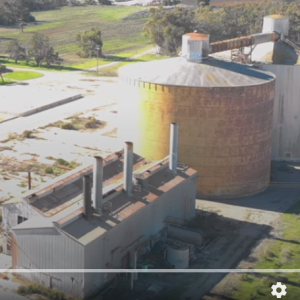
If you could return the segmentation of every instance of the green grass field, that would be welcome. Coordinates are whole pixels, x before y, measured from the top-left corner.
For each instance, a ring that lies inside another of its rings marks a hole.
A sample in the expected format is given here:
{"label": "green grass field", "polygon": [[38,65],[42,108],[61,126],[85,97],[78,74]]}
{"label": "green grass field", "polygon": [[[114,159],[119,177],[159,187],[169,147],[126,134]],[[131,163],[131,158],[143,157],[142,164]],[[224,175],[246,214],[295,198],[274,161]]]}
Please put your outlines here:
{"label": "green grass field", "polygon": [[[269,247],[259,261],[256,261],[255,268],[260,269],[300,269],[300,202],[299,202],[285,213],[282,218],[282,226],[283,230],[281,239],[272,241]],[[241,281],[236,288],[236,292],[232,295],[230,295],[230,299],[243,300],[273,300],[277,298],[271,295],[271,286],[277,282],[287,285],[287,299],[299,299],[300,291],[300,273],[262,273],[253,275],[245,274],[241,276]]]}
{"label": "green grass field", "polygon": [[77,33],[81,31],[88,30],[94,26],[100,27],[102,31],[103,43],[103,53],[106,55],[116,55],[120,53],[133,53],[150,45],[150,41],[142,34],[143,27],[147,20],[147,17],[143,16],[132,19],[123,19],[146,8],[140,7],[97,6],[87,6],[85,7],[64,7],[58,10],[45,11],[32,13],[36,19],[37,23],[29,23],[23,34],[17,26],[9,27],[0,27],[0,52],[3,56],[11,39],[18,39],[22,41],[24,45],[28,45],[28,41],[34,33],[41,33],[47,35],[55,48],[65,60],[64,65],[73,66],[76,68],[76,64],[86,63],[87,67],[91,67],[95,66],[95,59],[91,60],[83,60],[76,55],[78,49],[75,38]]}
{"label": "green grass field", "polygon": [[118,69],[123,66],[134,63],[139,62],[145,62],[150,61],[164,59],[168,57],[166,56],[159,56],[151,54],[147,54],[147,55],[140,56],[139,58],[130,60],[131,61],[122,62],[115,65],[102,68],[98,70],[98,74],[95,72],[90,72],[85,74],[88,75],[105,77],[114,77],[118,76]]}
{"label": "green grass field", "polygon": [[14,82],[8,79],[3,76],[4,81],[4,83],[0,77],[0,86],[3,85],[5,85],[13,83]]}
{"label": "green grass field", "polygon": [[14,71],[16,72],[8,73],[3,76],[5,79],[18,81],[22,81],[39,78],[45,76],[41,73],[29,71]]}

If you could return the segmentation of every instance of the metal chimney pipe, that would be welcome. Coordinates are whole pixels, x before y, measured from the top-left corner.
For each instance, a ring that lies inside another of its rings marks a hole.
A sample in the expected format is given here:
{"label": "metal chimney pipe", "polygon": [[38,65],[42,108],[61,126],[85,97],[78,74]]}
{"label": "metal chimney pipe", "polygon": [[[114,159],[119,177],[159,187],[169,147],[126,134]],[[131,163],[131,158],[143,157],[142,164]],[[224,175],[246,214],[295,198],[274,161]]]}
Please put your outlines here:
{"label": "metal chimney pipe", "polygon": [[83,178],[83,206],[84,216],[87,220],[91,219],[92,215],[92,208],[91,189],[91,179],[89,175],[84,175]]}
{"label": "metal chimney pipe", "polygon": [[101,209],[102,205],[103,191],[103,170],[104,162],[103,158],[99,156],[95,156],[94,159],[95,157],[93,172],[93,199],[94,203],[93,204],[96,209]]}
{"label": "metal chimney pipe", "polygon": [[129,197],[130,196],[132,195],[132,191],[133,171],[133,143],[131,142],[125,142],[124,155],[124,189]]}
{"label": "metal chimney pipe", "polygon": [[178,157],[178,143],[179,131],[179,127],[177,123],[171,123],[170,128],[170,145],[169,164],[169,169],[174,173],[178,172],[177,171]]}

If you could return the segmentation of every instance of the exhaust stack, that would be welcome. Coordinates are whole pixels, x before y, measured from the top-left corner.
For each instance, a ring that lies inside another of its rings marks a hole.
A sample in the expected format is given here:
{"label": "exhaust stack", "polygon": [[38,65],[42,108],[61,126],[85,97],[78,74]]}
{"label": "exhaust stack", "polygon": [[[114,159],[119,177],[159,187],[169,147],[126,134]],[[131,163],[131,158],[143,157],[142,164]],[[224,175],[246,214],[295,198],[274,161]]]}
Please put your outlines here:
{"label": "exhaust stack", "polygon": [[132,196],[133,176],[133,143],[131,142],[125,142],[124,155],[124,189],[126,192],[128,196]]}
{"label": "exhaust stack", "polygon": [[179,131],[179,127],[177,123],[171,123],[170,128],[170,145],[169,164],[169,169],[174,173],[178,172],[177,171],[178,157],[178,141]]}
{"label": "exhaust stack", "polygon": [[97,209],[101,209],[102,205],[103,191],[103,171],[104,161],[102,157],[98,156],[95,157],[93,172],[93,203],[95,208]]}
{"label": "exhaust stack", "polygon": [[84,217],[88,220],[90,220],[92,216],[92,208],[91,189],[91,179],[89,175],[84,175],[83,178],[83,205]]}

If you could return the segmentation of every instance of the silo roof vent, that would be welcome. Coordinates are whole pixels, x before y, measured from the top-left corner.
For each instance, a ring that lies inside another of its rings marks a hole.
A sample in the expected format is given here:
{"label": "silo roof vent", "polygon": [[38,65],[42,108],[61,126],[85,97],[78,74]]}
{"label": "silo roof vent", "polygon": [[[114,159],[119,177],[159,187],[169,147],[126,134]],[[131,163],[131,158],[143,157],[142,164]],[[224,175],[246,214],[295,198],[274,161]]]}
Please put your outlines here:
{"label": "silo roof vent", "polygon": [[209,36],[208,34],[198,33],[196,29],[193,33],[188,33],[183,35],[182,38],[182,47],[181,56],[186,57],[187,60],[192,62],[196,62],[201,63],[203,58],[204,59],[208,58],[209,52]]}

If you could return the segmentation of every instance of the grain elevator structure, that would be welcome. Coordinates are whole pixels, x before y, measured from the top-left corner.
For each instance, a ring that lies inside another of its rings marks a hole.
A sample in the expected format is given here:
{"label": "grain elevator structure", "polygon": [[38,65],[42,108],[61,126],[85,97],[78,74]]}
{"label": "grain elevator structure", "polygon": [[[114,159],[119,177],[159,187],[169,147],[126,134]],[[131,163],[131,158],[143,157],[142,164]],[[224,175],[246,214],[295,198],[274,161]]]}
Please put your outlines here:
{"label": "grain elevator structure", "polygon": [[268,187],[270,176],[272,120],[275,79],[275,75],[251,67],[210,57],[208,53],[227,50],[240,44],[247,45],[269,41],[279,38],[276,33],[246,37],[238,41],[209,44],[209,36],[195,32],[183,36],[181,57],[130,65],[120,68],[119,75],[123,96],[119,111],[119,138],[124,141],[131,140],[135,143],[135,150],[141,155],[156,160],[163,158],[168,154],[169,124],[175,122],[180,125],[179,160],[196,169],[201,179],[198,183],[198,190],[201,194],[215,198],[238,197],[258,193]]}
{"label": "grain elevator structure", "polygon": [[249,47],[245,47],[234,51],[239,52],[239,56],[231,51],[220,52],[213,55],[216,57],[232,61],[237,59],[241,63],[253,65],[259,69],[271,72],[276,76],[272,136],[272,160],[279,161],[300,161],[300,88],[298,83],[300,74],[300,61],[299,57],[300,49],[288,39],[289,29],[289,18],[281,15],[270,15],[264,17],[263,23],[262,34],[268,34],[271,32],[277,32],[280,38],[275,41]]}
{"label": "grain elevator structure", "polygon": [[281,40],[274,43],[269,43],[262,45],[258,45],[253,51],[252,58],[252,62],[259,64],[262,70],[266,70],[271,72],[276,75],[276,79],[274,105],[273,126],[272,149],[272,159],[282,161],[300,161],[300,85],[299,87],[300,69],[299,48],[287,39],[289,28],[289,18],[278,15],[272,15],[264,17],[263,33],[278,31],[281,35]]}

